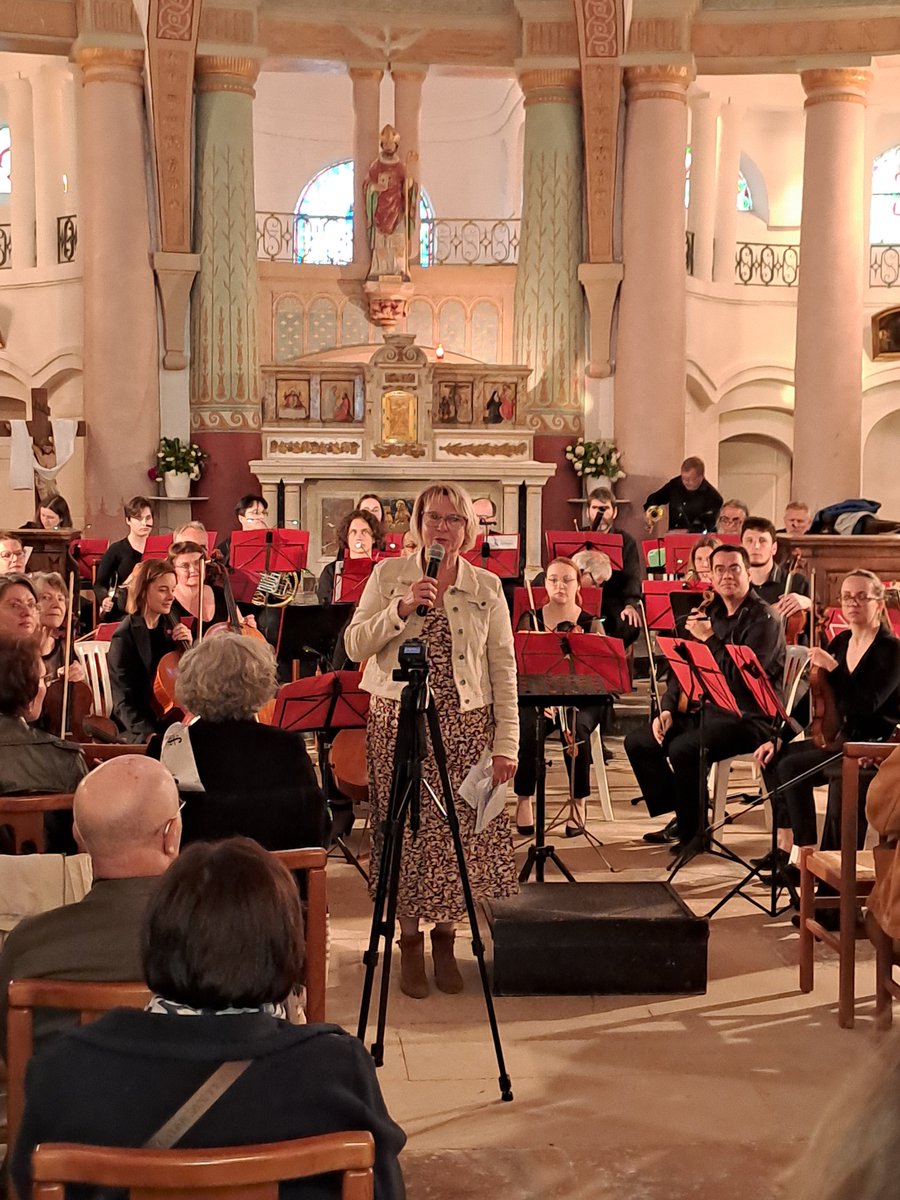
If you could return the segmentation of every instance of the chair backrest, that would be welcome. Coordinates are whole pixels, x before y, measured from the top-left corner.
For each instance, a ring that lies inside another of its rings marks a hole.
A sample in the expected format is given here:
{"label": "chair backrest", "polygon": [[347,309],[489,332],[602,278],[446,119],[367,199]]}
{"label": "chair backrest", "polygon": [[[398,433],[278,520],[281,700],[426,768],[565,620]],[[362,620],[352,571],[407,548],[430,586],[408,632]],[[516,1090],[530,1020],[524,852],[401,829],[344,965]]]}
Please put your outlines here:
{"label": "chair backrest", "polygon": [[334,1173],[342,1174],[342,1200],[372,1200],[374,1193],[374,1139],[369,1131],[347,1131],[276,1143],[219,1149],[157,1150],[45,1144],[38,1146],[33,1155],[33,1200],[63,1200],[65,1183],[80,1183],[128,1189],[132,1200],[277,1200],[279,1182]]}
{"label": "chair backrest", "polygon": [[884,761],[897,747],[896,743],[876,743],[848,742],[843,745],[840,827],[840,846],[841,892],[847,894],[854,893],[856,888],[859,805],[859,773],[862,760]]}
{"label": "chair backrest", "polygon": [[107,660],[110,646],[108,641],[89,640],[76,642],[73,647],[85,674],[86,680],[92,692],[94,712],[97,716],[108,717],[112,711],[113,703]]}
{"label": "chair backrest", "polygon": [[810,654],[809,647],[797,645],[786,646],[786,650],[782,688],[782,693],[787,713],[792,713],[795,706],[808,689],[808,677],[804,670]]}
{"label": "chair backrest", "polygon": [[78,1013],[82,1024],[87,1024],[108,1010],[117,1007],[144,1008],[151,994],[144,983],[82,982],[41,979],[12,980],[8,989],[7,1042],[7,1122],[9,1147],[14,1146],[20,1129],[24,1105],[24,1090],[26,1067],[33,1053],[33,1019],[35,1008],[47,1008]]}
{"label": "chair backrest", "polygon": [[0,826],[8,827],[12,834],[12,852],[16,854],[31,853],[42,853],[45,848],[44,817],[45,812],[71,810],[73,802],[73,793],[32,793],[28,794],[0,796]]}
{"label": "chair backrest", "polygon": [[301,870],[307,874],[307,908],[305,929],[306,945],[306,1020],[311,1023],[325,1021],[325,1000],[327,969],[327,943],[328,939],[326,877],[327,851],[323,848],[270,851],[292,871]]}

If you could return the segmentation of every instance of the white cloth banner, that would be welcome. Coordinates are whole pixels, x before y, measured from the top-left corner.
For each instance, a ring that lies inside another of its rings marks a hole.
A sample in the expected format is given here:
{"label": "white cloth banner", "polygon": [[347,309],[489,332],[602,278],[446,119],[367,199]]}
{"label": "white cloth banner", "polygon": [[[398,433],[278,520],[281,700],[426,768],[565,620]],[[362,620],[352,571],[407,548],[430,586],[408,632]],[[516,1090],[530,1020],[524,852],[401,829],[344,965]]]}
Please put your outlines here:
{"label": "white cloth banner", "polygon": [[11,420],[10,472],[9,477],[10,487],[15,490],[29,490],[33,488],[35,474],[45,481],[52,481],[74,455],[78,421],[68,418],[53,418],[51,422],[57,464],[53,467],[45,467],[38,463],[34,455],[31,435],[24,420]]}

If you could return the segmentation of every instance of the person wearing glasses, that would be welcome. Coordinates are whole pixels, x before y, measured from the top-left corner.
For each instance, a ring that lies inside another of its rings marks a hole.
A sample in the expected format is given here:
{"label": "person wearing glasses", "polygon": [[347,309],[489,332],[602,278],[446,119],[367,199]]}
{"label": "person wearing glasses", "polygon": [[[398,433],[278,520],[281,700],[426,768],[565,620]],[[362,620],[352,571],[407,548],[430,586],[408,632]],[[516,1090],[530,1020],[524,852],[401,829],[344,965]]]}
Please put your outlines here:
{"label": "person wearing glasses", "polygon": [[27,559],[27,553],[18,534],[4,531],[0,533],[0,575],[11,573],[24,573]]}
{"label": "person wearing glasses", "polygon": [[323,568],[317,584],[317,599],[320,604],[327,605],[340,601],[340,596],[335,597],[335,586],[339,565],[350,559],[372,559],[380,544],[382,528],[378,518],[370,509],[359,507],[349,513],[342,522],[338,534],[338,557]]}
{"label": "person wearing glasses", "polygon": [[214,624],[226,622],[228,617],[224,593],[220,588],[214,588],[204,581],[201,601],[201,563],[205,561],[206,556],[204,547],[194,541],[174,541],[168,550],[168,559],[175,571],[176,581],[171,612],[174,617],[190,627],[195,628],[201,614],[204,631]]}
{"label": "person wearing glasses", "polygon": [[30,578],[20,572],[7,572],[0,575],[0,632],[14,638],[26,640],[33,640],[37,633],[39,622],[39,615],[37,595],[34,585]]}
{"label": "person wearing glasses", "polygon": [[[840,741],[888,741],[900,720],[900,641],[893,635],[885,614],[884,585],[874,573],[860,568],[842,579],[840,594],[841,610],[849,628],[835,635],[826,648],[816,647],[810,651],[810,664],[825,673],[841,718]],[[828,805],[821,843],[823,850],[840,848],[839,828],[841,777],[840,764],[827,774],[824,769],[795,784],[792,779],[825,763],[835,752],[819,748],[811,739],[780,744],[769,740],[759,747],[755,756],[763,769],[768,789],[783,788],[773,799],[773,811],[778,834],[777,855],[754,861],[754,865],[786,871],[792,846],[813,847],[818,842],[814,787],[829,783]],[[860,777],[859,845],[862,849],[866,828],[864,808],[868,778]]]}
{"label": "person wearing glasses", "polygon": [[[241,531],[257,532],[268,528],[268,503],[262,495],[256,494],[248,494],[241,497],[235,506],[235,516]],[[230,563],[231,535],[230,533],[215,547],[221,552],[226,563]]]}
{"label": "person wearing glasses", "polygon": [[706,611],[698,611],[685,622],[688,635],[706,644],[741,710],[738,716],[706,700],[701,728],[699,704],[680,703],[683,694],[673,671],[661,701],[661,711],[650,727],[631,733],[625,738],[625,748],[643,797],[652,817],[675,809],[675,821],[662,830],[645,835],[647,841],[672,844],[672,853],[698,849],[695,837],[701,832],[700,796],[707,791],[701,771],[701,731],[708,765],[734,756],[753,752],[768,736],[770,723],[758,708],[726,649],[728,645],[750,646],[776,690],[780,690],[785,660],[785,642],[782,626],[772,609],[759,598],[750,583],[748,551],[742,546],[720,545],[711,550],[710,565],[715,595]]}
{"label": "person wearing glasses", "polygon": [[[381,824],[387,812],[403,683],[392,678],[402,643],[420,637],[427,645],[430,687],[438,715],[452,786],[456,789],[474,765],[487,758],[494,787],[513,778],[517,765],[519,732],[515,656],[509,612],[497,576],[469,564],[461,554],[474,544],[479,528],[469,495],[455,483],[440,482],[429,485],[415,498],[411,526],[422,549],[415,557],[385,559],[375,567],[345,634],[347,652],[354,661],[367,660],[361,686],[371,694],[367,733],[370,801],[375,831],[371,885],[374,893],[380,863]],[[431,942],[436,986],[443,992],[461,992],[464,983],[454,958],[455,924],[465,913],[460,877],[446,820],[423,788],[420,831],[414,838],[405,830],[398,897],[401,958],[401,990],[418,999],[428,994],[421,920],[433,923]],[[476,897],[504,897],[518,891],[509,820],[505,808],[476,835],[474,809],[460,800],[457,808],[473,891]],[[436,763],[430,748],[422,764],[424,780],[441,796]],[[444,551],[435,578],[426,576],[427,556],[434,545]]]}

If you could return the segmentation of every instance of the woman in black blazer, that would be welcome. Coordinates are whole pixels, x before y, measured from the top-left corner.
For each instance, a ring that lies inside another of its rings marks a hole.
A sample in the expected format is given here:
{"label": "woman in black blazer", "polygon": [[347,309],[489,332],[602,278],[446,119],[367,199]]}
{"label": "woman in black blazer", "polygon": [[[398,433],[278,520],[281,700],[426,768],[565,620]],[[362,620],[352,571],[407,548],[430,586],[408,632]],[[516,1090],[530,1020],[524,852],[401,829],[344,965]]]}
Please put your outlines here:
{"label": "woman in black blazer", "polygon": [[146,543],[153,529],[153,514],[149,499],[142,496],[135,496],[124,505],[124,514],[128,530],[127,537],[110,544],[97,565],[94,587],[100,620],[104,622],[121,620],[125,614],[120,597],[126,593],[121,591],[129,580],[138,564],[142,561]]}
{"label": "woman in black blazer", "polygon": [[112,716],[130,742],[144,741],[162,728],[154,705],[153,684],[160,659],[178,646],[191,645],[191,634],[186,627],[171,618],[176,580],[174,569],[167,561],[149,560],[140,564],[129,592],[128,615],[117,628],[110,643],[108,666],[114,701]]}

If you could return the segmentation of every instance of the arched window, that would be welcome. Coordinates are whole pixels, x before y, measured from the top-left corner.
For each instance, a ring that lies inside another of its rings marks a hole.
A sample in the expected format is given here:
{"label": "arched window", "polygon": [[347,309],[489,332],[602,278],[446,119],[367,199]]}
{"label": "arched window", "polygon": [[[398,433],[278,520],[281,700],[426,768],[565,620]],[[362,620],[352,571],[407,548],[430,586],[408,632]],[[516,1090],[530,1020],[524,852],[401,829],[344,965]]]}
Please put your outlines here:
{"label": "arched window", "polygon": [[[295,258],[298,263],[344,265],[352,262],[353,246],[354,163],[345,159],[328,167],[317,173],[303,189],[295,207]],[[420,265],[429,266],[430,225],[434,218],[433,207],[424,189],[419,190],[419,214],[421,227],[420,250]]]}
{"label": "arched window", "polygon": [[0,193],[11,193],[11,140],[9,126],[0,124]]}
{"label": "arched window", "polygon": [[[753,211],[753,200],[748,183],[743,173],[739,170],[738,174],[736,204],[738,211]],[[685,172],[684,203],[686,210],[689,206],[690,196],[690,176],[692,156],[691,146],[687,145],[685,153]]]}
{"label": "arched window", "polygon": [[900,244],[900,145],[891,148],[876,158],[873,168],[870,216],[870,244]]}

